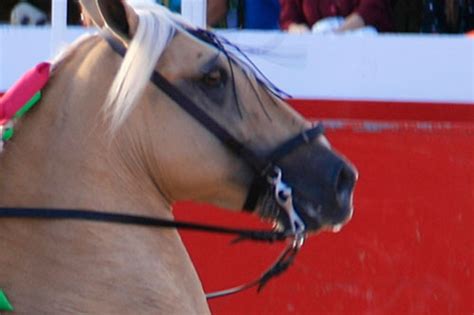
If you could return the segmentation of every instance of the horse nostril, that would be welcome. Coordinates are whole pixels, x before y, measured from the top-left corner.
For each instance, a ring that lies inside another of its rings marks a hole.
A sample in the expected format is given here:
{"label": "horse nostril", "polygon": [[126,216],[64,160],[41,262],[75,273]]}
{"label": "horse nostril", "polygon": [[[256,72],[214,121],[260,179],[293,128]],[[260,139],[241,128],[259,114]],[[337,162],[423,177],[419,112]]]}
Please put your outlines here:
{"label": "horse nostril", "polygon": [[344,163],[339,171],[339,173],[336,179],[335,187],[336,197],[338,203],[341,208],[345,209],[349,207],[352,201],[352,194],[355,183],[357,176],[356,171],[350,166]]}

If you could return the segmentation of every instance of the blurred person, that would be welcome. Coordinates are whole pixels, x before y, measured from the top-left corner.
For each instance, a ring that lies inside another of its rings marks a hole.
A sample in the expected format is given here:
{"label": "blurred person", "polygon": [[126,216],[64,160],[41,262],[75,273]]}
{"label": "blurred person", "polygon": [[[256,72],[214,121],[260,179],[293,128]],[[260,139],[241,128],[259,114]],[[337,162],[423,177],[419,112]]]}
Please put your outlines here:
{"label": "blurred person", "polygon": [[[253,29],[279,29],[279,15],[280,9],[279,0],[207,0],[207,24],[212,27],[246,28]],[[179,13],[181,10],[181,0],[126,0],[133,6],[138,6],[149,3],[157,3],[168,7],[171,11]],[[84,25],[89,26],[91,21],[83,11],[82,20]]]}
{"label": "blurred person", "polygon": [[423,0],[422,3],[421,20],[420,31],[423,33],[466,33],[474,29],[474,0]]}
{"label": "blurred person", "polygon": [[14,7],[18,2],[18,0],[0,0],[1,3],[0,8],[0,23],[8,23],[10,22],[11,12]]}
{"label": "blurred person", "polygon": [[240,0],[240,11],[241,9],[240,18],[241,18],[240,27],[246,29],[259,29],[264,30],[275,29],[279,29],[279,25],[280,5],[279,0],[261,0],[257,1],[253,0]]}
{"label": "blurred person", "polygon": [[[218,23],[225,18],[226,13],[228,8],[227,4],[227,0],[207,0],[207,25],[214,25]],[[181,9],[181,0],[126,0],[130,5],[138,8],[141,6],[152,5],[157,3],[165,6],[173,12],[180,13]],[[81,8],[81,12],[82,24],[85,26],[92,26],[92,20],[88,16],[87,12]]]}
{"label": "blurred person", "polygon": [[246,29],[258,29],[262,30],[279,29],[279,19],[280,7],[279,0],[224,0],[220,2],[226,2],[227,6],[224,19],[220,20],[218,24],[211,25],[215,27],[233,28]]}
{"label": "blurred person", "polygon": [[395,32],[406,32],[417,33],[420,31],[422,6],[423,5],[422,0],[392,0],[393,19]]}
{"label": "blurred person", "polygon": [[367,27],[367,30],[377,32],[387,32],[393,30],[391,6],[390,0],[284,0],[280,0],[281,9],[280,18],[280,25],[282,29],[292,33],[300,33],[309,32],[314,25],[314,31],[325,32],[341,32],[361,29]]}
{"label": "blurred person", "polygon": [[13,8],[10,15],[10,23],[13,25],[45,25],[48,21],[48,17],[46,13],[38,8],[26,2],[21,2],[16,5]]}
{"label": "blurred person", "polygon": [[[0,20],[3,21],[7,20],[13,24],[26,25],[40,25],[49,24],[51,19],[51,0],[0,0],[2,3],[0,7]],[[76,25],[80,24],[80,10],[78,0],[69,0],[67,4],[67,23],[70,25]]]}
{"label": "blurred person", "polygon": [[[457,20],[453,17],[454,24],[457,28],[459,33],[469,33],[474,31],[474,0],[461,0],[459,3],[459,13],[457,16]],[[448,24],[450,21],[449,14],[449,10],[447,11],[448,19]],[[456,12],[456,7],[454,3],[454,12]],[[455,0],[450,0],[449,2],[453,3]]]}
{"label": "blurred person", "polygon": [[474,29],[474,0],[392,0],[393,8],[395,31],[399,32],[426,33],[466,33]]}
{"label": "blurred person", "polygon": [[[212,27],[240,28],[251,29],[279,29],[279,21],[280,7],[279,0],[207,0],[207,24]],[[180,12],[181,4],[181,0],[159,0],[158,2],[165,5],[173,11]]]}
{"label": "blurred person", "polygon": [[207,0],[207,24],[210,26],[214,26],[221,22],[225,17],[229,8],[229,5],[227,0]]}

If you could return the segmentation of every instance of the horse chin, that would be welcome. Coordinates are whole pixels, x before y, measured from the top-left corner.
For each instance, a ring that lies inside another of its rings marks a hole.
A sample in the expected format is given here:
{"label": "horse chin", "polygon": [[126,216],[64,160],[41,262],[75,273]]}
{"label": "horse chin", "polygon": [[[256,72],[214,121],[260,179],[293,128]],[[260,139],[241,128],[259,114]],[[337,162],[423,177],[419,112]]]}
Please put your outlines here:
{"label": "horse chin", "polygon": [[332,204],[320,204],[304,200],[305,199],[295,198],[295,205],[294,205],[306,226],[307,231],[313,233],[323,231],[339,232],[352,218],[353,210],[352,202],[347,203],[345,207],[341,208]]}

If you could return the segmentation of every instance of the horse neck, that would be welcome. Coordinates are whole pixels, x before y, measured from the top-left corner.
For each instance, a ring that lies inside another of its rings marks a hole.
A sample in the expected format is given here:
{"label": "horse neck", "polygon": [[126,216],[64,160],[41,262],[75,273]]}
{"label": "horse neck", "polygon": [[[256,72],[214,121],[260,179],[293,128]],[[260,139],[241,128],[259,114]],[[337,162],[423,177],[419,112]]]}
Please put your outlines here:
{"label": "horse neck", "polygon": [[37,108],[18,124],[17,131],[12,143],[8,143],[0,162],[0,170],[2,177],[0,184],[0,196],[3,203],[27,206],[49,206],[90,208],[119,211],[133,208],[141,212],[160,209],[166,214],[170,208],[164,197],[147,180],[149,176],[137,164],[132,173],[128,171],[121,155],[122,147],[133,141],[125,129],[116,137],[110,134],[108,123],[101,108],[104,101],[114,73],[112,69],[116,69],[121,59],[106,54],[105,44],[97,38],[91,38],[58,64]]}
{"label": "horse neck", "polygon": [[[0,250],[8,255],[0,254],[0,281],[19,313],[70,313],[79,310],[97,314],[114,313],[204,313],[208,311],[199,281],[177,232],[83,222],[14,220],[0,219]],[[138,163],[132,168],[122,160],[120,144],[111,140],[106,121],[100,117],[101,108],[113,75],[106,69],[117,69],[120,59],[107,54],[105,44],[94,37],[80,46],[73,54],[58,65],[39,105],[18,124],[16,134],[0,157],[0,206],[81,208],[145,214],[171,218],[170,206]],[[60,309],[61,305],[69,305],[71,309]],[[127,132],[117,137],[127,138]]]}

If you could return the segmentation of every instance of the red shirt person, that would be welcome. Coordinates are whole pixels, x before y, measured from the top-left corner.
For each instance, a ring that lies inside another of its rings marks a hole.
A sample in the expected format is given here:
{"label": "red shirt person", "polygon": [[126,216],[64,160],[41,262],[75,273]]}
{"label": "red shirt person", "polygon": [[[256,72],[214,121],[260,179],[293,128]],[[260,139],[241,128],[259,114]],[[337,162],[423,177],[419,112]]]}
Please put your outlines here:
{"label": "red shirt person", "polygon": [[390,0],[280,0],[281,9],[280,18],[280,27],[284,30],[291,32],[302,32],[307,31],[318,21],[325,18],[338,16],[345,18],[344,22],[337,31],[343,31],[357,29],[366,26],[373,26],[380,32],[392,31],[392,22]]}

